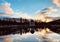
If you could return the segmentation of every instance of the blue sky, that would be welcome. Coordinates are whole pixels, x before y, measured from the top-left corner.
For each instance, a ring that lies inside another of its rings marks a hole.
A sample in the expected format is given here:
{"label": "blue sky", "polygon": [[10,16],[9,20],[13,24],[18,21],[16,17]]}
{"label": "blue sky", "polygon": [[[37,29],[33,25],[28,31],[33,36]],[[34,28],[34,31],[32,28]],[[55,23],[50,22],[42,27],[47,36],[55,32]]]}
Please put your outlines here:
{"label": "blue sky", "polygon": [[6,2],[10,3],[11,5],[10,6],[13,10],[14,11],[18,11],[29,14],[29,15],[33,16],[37,15],[34,13],[38,10],[41,10],[47,8],[48,7],[52,7],[50,6],[55,7],[57,7],[53,4],[52,0],[0,0],[0,4]]}
{"label": "blue sky", "polygon": [[[11,9],[12,7],[14,11],[17,10],[24,12],[28,12],[26,13],[32,14],[34,11],[43,9],[52,5],[51,2],[51,0],[4,0],[7,2],[11,3]],[[0,0],[0,3],[5,2],[2,0]]]}

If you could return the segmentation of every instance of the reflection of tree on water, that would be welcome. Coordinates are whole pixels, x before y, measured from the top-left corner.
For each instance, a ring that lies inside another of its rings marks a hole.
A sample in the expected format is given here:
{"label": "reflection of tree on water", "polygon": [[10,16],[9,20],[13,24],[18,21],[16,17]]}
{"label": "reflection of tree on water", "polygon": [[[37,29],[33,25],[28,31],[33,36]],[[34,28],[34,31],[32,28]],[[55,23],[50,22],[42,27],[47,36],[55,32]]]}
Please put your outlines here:
{"label": "reflection of tree on water", "polygon": [[[18,34],[23,35],[21,34],[26,34],[30,32],[31,34],[35,34],[33,33],[38,32],[36,34],[40,35],[39,38],[37,39],[42,39],[40,37],[42,37],[43,42],[45,42],[45,41],[45,39],[49,40],[47,41],[46,42],[50,41],[54,42],[55,41],[60,41],[55,39],[54,39],[49,36],[50,32],[51,33],[53,32],[51,31],[47,28],[46,29],[40,28],[21,28],[17,27],[19,28],[13,28],[15,29],[9,28],[11,29],[7,28],[1,28],[0,31],[0,35],[4,35],[13,34]],[[28,35],[29,35],[30,34],[28,34]]]}
{"label": "reflection of tree on water", "polygon": [[19,27],[15,28],[11,29],[13,28],[0,28],[0,35],[4,35],[13,34],[20,33],[18,34],[28,33],[29,32],[33,34],[35,31],[38,31],[42,28],[17,28]]}
{"label": "reflection of tree on water", "polygon": [[33,34],[37,29],[35,28],[18,28],[14,29],[8,28],[1,28],[0,31],[0,35],[6,35],[11,34],[15,34],[20,33],[18,34],[28,33],[29,32]]}
{"label": "reflection of tree on water", "polygon": [[[42,29],[46,29],[45,30],[48,28],[44,27],[46,28],[22,28],[18,27],[14,28],[10,28],[6,27],[7,28],[0,28],[0,35],[3,35],[14,34],[18,33],[22,35],[24,32],[25,34],[29,32],[33,34],[35,31],[40,31],[40,33]],[[56,32],[59,30],[55,31],[53,27],[53,29],[49,28],[52,30]],[[48,31],[49,31],[50,30],[48,30]]]}

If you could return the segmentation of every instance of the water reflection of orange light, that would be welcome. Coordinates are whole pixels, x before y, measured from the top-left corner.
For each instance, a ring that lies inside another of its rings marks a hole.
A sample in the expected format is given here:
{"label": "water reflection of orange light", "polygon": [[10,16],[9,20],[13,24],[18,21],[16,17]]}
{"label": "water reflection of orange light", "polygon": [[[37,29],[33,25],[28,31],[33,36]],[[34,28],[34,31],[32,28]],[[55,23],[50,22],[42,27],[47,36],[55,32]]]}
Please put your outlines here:
{"label": "water reflection of orange light", "polygon": [[13,42],[13,38],[10,36],[3,36],[4,39],[3,42]]}
{"label": "water reflection of orange light", "polygon": [[51,32],[51,30],[47,28],[46,29],[47,32]]}
{"label": "water reflection of orange light", "polygon": [[42,31],[41,29],[40,36],[44,37],[45,35],[46,37],[46,32],[44,28]]}
{"label": "water reflection of orange light", "polygon": [[46,28],[44,29],[38,29],[41,30],[37,33],[42,37],[46,37],[47,35],[47,33],[51,32],[50,29]]}
{"label": "water reflection of orange light", "polygon": [[[39,38],[42,37],[46,39],[51,42],[59,42],[59,40],[57,39],[52,38],[49,34],[52,33],[54,32],[50,31],[50,29],[46,28],[45,29],[41,29],[41,33],[39,30],[38,34],[41,36],[38,38],[36,39],[40,41],[40,39]],[[49,33],[49,32],[50,32],[51,33]]]}

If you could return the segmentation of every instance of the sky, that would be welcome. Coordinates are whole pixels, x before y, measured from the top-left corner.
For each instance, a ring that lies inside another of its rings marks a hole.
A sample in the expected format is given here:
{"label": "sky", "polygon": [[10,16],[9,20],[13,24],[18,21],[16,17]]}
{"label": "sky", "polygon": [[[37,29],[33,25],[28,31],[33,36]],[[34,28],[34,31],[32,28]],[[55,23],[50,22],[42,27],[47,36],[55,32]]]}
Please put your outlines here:
{"label": "sky", "polygon": [[[60,8],[60,0],[0,0],[0,16],[1,16],[5,17],[3,16],[7,17],[11,17],[20,18],[20,17],[27,18],[33,18],[31,17],[36,18],[36,16],[39,16],[40,14],[47,15],[51,17],[60,17],[59,13],[60,15],[60,10],[59,12]],[[43,13],[44,12],[46,13]]]}

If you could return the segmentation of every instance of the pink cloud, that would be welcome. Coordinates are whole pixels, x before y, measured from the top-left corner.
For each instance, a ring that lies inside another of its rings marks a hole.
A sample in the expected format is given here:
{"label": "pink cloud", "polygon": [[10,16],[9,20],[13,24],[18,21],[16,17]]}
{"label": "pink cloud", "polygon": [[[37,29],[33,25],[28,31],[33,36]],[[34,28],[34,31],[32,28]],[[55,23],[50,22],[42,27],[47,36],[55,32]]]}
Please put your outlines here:
{"label": "pink cloud", "polygon": [[53,0],[53,3],[60,7],[60,0]]}
{"label": "pink cloud", "polygon": [[13,9],[9,6],[11,6],[11,4],[7,2],[3,3],[0,5],[0,10],[4,12],[3,13],[2,15],[10,15],[14,13]]}

